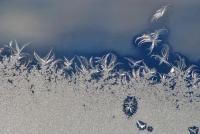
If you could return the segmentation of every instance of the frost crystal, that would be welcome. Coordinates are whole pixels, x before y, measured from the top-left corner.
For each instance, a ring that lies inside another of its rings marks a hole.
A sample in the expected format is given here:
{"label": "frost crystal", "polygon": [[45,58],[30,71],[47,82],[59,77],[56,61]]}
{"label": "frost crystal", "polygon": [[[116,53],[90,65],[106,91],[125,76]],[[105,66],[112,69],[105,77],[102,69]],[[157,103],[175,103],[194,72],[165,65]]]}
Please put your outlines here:
{"label": "frost crystal", "polygon": [[127,97],[124,101],[123,106],[123,110],[125,114],[129,117],[133,116],[137,111],[138,107],[138,104],[136,98],[132,96],[127,96]]}

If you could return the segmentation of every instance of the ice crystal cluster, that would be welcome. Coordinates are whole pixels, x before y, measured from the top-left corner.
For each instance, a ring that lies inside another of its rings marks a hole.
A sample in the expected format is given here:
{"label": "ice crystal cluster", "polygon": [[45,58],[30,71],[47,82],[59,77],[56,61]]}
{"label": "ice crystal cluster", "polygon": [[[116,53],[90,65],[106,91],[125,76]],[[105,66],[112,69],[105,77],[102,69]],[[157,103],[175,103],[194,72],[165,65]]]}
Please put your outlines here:
{"label": "ice crystal cluster", "polygon": [[[150,68],[141,60],[135,61],[130,58],[126,58],[131,69],[125,70],[116,66],[124,63],[119,63],[116,55],[109,53],[101,57],[92,57],[88,58],[81,56],[77,56],[71,59],[64,57],[64,59],[56,59],[51,50],[46,56],[42,58],[34,51],[34,59],[31,59],[29,54],[23,52],[25,44],[21,49],[15,40],[15,42],[10,42],[7,46],[1,49],[0,78],[1,83],[0,88],[4,90],[9,89],[18,89],[22,88],[27,90],[25,92],[32,94],[42,92],[55,91],[59,87],[65,88],[70,86],[77,91],[82,90],[90,92],[99,91],[110,90],[110,92],[114,92],[118,90],[127,90],[127,92],[134,92],[139,99],[142,96],[137,96],[137,93],[144,92],[144,95],[154,94],[161,100],[165,101],[167,100],[173,103],[178,108],[185,104],[194,103],[199,103],[200,99],[200,78],[199,69],[196,65],[187,66],[184,59],[180,56],[178,56],[178,60],[175,61],[176,64],[169,63],[166,56],[169,50],[161,51],[161,55],[152,54],[152,58],[156,57],[161,62],[158,64],[165,64],[170,67],[170,72],[163,74],[158,73],[155,68]],[[152,35],[145,35],[145,39],[150,37]],[[3,54],[5,50],[8,54]],[[36,64],[32,64],[35,59]],[[153,49],[151,48],[150,52],[152,53]]]}
{"label": "ice crystal cluster", "polygon": [[[143,59],[137,60],[131,57],[123,57],[123,62],[119,61],[117,56],[112,53],[108,53],[100,57],[92,57],[76,56],[72,58],[63,57],[63,59],[57,59],[51,50],[45,57],[41,57],[36,51],[33,56],[24,52],[24,48],[30,44],[26,44],[20,47],[16,41],[12,41],[0,50],[0,116],[1,120],[0,127],[0,132],[13,134],[40,133],[44,134],[65,133],[78,134],[76,133],[100,134],[113,133],[117,134],[126,133],[137,133],[138,129],[145,126],[148,132],[152,132],[165,134],[172,133],[181,133],[189,131],[198,131],[198,127],[189,127],[192,126],[200,126],[199,122],[200,100],[200,68],[195,65],[188,65],[183,57],[177,54],[172,61],[169,54],[173,54],[161,37],[168,31],[165,27],[147,32],[143,33],[135,39],[135,45],[143,49],[148,51],[147,56],[156,60],[155,64],[168,68],[169,72],[163,73],[159,72],[156,68],[148,66]],[[168,5],[156,11],[151,22],[156,23],[165,14]],[[144,120],[151,124],[147,126],[140,121],[137,126],[133,127],[133,120]],[[122,64],[128,65],[130,68],[123,68]]]}

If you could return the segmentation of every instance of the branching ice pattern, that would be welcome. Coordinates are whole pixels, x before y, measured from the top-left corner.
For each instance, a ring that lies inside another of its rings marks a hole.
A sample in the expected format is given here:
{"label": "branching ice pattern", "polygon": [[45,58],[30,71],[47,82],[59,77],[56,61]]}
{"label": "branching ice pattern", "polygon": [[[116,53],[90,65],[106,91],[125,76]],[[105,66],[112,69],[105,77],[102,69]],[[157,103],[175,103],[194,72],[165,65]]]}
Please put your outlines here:
{"label": "branching ice pattern", "polygon": [[[28,92],[33,93],[50,90],[54,90],[56,92],[57,87],[64,89],[70,87],[76,90],[108,90],[112,89],[117,90],[119,89],[124,90],[134,90],[136,93],[142,91],[145,93],[149,91],[162,93],[162,99],[171,100],[176,106],[178,108],[182,105],[188,103],[200,103],[200,74],[199,67],[194,65],[188,66],[187,65],[184,58],[177,54],[177,60],[173,62],[169,62],[168,58],[169,54],[169,47],[163,44],[160,36],[167,29],[160,29],[149,33],[145,33],[141,36],[137,37],[135,41],[139,46],[147,45],[150,43],[149,53],[151,58],[159,61],[158,65],[165,65],[170,68],[169,72],[160,74],[155,68],[151,68],[145,63],[143,59],[138,60],[138,61],[131,58],[124,57],[131,69],[125,70],[118,65],[126,63],[118,63],[117,56],[112,53],[105,54],[101,57],[92,57],[88,58],[83,56],[76,56],[69,60],[66,56],[62,59],[56,59],[51,49],[46,56],[42,58],[34,51],[34,59],[32,59],[31,59],[29,54],[23,52],[24,48],[29,44],[22,45],[21,49],[16,41],[10,43],[3,48],[0,49],[0,56],[1,60],[0,65],[0,90],[13,89],[21,89],[19,88],[27,89]],[[155,14],[153,20],[157,21],[162,16],[166,9],[165,7]],[[163,46],[160,53],[155,53],[154,50],[158,45]],[[38,63],[36,64],[31,63],[34,60]],[[5,51],[10,53],[5,55]],[[162,14],[159,13],[161,10]]]}

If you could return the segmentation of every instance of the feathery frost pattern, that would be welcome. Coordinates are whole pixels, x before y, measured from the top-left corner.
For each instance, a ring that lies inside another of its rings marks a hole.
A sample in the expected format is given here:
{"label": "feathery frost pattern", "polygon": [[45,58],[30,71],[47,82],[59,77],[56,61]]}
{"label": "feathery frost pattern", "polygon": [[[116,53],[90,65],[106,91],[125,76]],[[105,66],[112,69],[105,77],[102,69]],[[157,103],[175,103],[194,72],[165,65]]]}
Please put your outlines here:
{"label": "feathery frost pattern", "polygon": [[[20,48],[16,41],[10,43],[0,50],[1,63],[0,64],[0,84],[1,89],[12,88],[16,87],[18,85],[27,87],[27,91],[35,92],[34,90],[44,91],[49,90],[56,90],[56,87],[60,87],[64,89],[70,86],[75,90],[107,90],[111,89],[130,90],[137,92],[144,92],[144,94],[154,93],[158,95],[161,100],[169,100],[179,108],[183,105],[193,103],[200,103],[200,72],[199,67],[195,66],[196,65],[187,66],[184,58],[177,54],[177,60],[173,62],[169,61],[170,52],[168,46],[162,43],[160,36],[162,34],[168,29],[162,29],[162,28],[152,32],[148,32],[136,38],[135,43],[141,47],[146,45],[150,45],[149,50],[149,56],[159,62],[158,65],[163,65],[168,67],[170,71],[164,74],[159,73],[155,68],[150,68],[143,59],[138,60],[138,61],[133,58],[124,57],[125,61],[127,61],[130,67],[129,71],[119,67],[120,64],[126,64],[124,63],[118,63],[117,56],[112,53],[105,54],[101,57],[93,57],[87,58],[83,56],[76,56],[69,60],[66,56],[62,59],[56,59],[51,49],[46,56],[42,58],[34,51],[34,59],[30,58],[29,54],[23,52],[24,48],[30,44],[26,44]],[[167,6],[157,11],[152,20],[157,21],[165,13]],[[157,53],[153,50],[159,46],[163,49]],[[33,64],[32,60],[36,60],[37,64]],[[9,52],[9,55],[5,55],[4,51]]]}
{"label": "feathery frost pattern", "polygon": [[[152,58],[159,60],[159,64],[164,64],[172,69],[168,73],[164,74],[160,74],[156,69],[148,67],[142,59],[137,61],[130,58],[125,58],[130,66],[130,70],[126,71],[122,68],[116,67],[120,64],[117,60],[117,56],[111,53],[109,53],[101,57],[94,57],[88,58],[81,56],[77,56],[71,59],[67,59],[65,56],[63,60],[56,60],[54,54],[53,56],[51,50],[43,59],[34,51],[34,56],[37,63],[36,65],[31,64],[31,62],[23,62],[19,56],[20,55],[24,57],[29,54],[24,53],[19,49],[18,44],[14,44],[16,45],[17,50],[16,54],[11,51],[15,50],[11,44],[9,50],[12,52],[9,56],[2,56],[0,66],[0,79],[3,87],[7,87],[3,84],[8,83],[12,86],[17,86],[14,84],[30,87],[34,86],[41,90],[43,90],[59,86],[65,87],[66,86],[73,86],[75,90],[88,90],[89,86],[91,90],[95,89],[99,90],[118,87],[117,89],[124,87],[130,89],[138,91],[142,89],[151,90],[157,92],[164,92],[162,99],[167,98],[171,98],[172,103],[177,99],[181,104],[190,103],[198,103],[200,100],[200,79],[199,68],[194,65],[187,67],[184,59],[178,54],[178,60],[173,64],[168,61],[169,48],[165,46],[161,51],[161,55],[152,55]],[[61,64],[60,68],[57,64]],[[177,100],[175,105],[179,105],[177,102]],[[74,62],[76,61],[80,63]]]}
{"label": "feathery frost pattern", "polygon": [[169,7],[169,5],[165,5],[167,6],[164,6],[156,11],[151,20],[151,22],[156,22],[157,21],[162,17],[163,17],[166,12],[168,7]]}
{"label": "feathery frost pattern", "polygon": [[160,43],[161,43],[162,40],[159,39],[160,35],[164,33],[164,31],[168,31],[165,29],[160,29],[158,30],[153,31],[155,32],[150,33],[146,33],[141,36],[136,38],[135,43],[137,43],[139,47],[140,46],[147,44],[145,43],[150,43],[149,52],[149,54],[151,54],[156,46]]}
{"label": "feathery frost pattern", "polygon": [[161,55],[156,55],[152,54],[151,57],[156,58],[154,59],[159,60],[159,65],[164,64],[169,65],[170,67],[170,63],[168,61],[169,51],[169,47],[167,46],[161,50]]}

